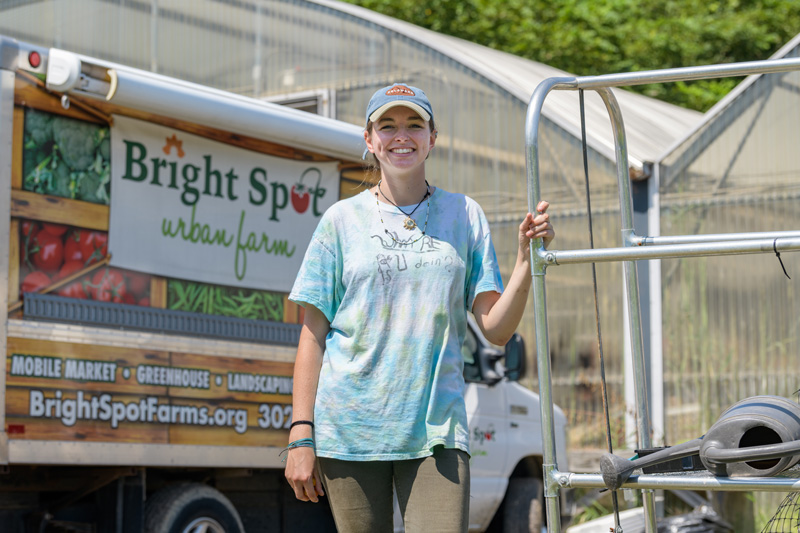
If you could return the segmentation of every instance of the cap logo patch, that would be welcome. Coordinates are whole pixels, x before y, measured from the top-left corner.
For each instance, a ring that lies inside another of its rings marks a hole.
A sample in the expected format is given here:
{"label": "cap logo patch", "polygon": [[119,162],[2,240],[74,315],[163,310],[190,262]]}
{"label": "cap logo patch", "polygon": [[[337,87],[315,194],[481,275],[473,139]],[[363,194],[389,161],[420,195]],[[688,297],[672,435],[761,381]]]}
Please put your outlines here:
{"label": "cap logo patch", "polygon": [[415,96],[415,94],[412,90],[405,86],[395,85],[388,90],[385,94],[388,96]]}

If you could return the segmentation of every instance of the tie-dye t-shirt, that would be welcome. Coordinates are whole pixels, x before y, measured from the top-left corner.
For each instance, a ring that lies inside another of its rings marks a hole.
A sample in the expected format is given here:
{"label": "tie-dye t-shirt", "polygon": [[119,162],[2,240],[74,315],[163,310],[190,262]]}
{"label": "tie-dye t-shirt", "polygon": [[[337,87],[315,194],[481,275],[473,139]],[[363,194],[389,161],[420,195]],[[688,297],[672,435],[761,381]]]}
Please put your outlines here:
{"label": "tie-dye t-shirt", "polygon": [[[334,204],[322,217],[312,239],[289,298],[296,303],[318,307],[330,322],[315,404],[315,440],[317,456],[346,460],[403,460],[429,456],[436,444],[469,452],[469,436],[464,398],[463,362],[461,348],[467,329],[467,313],[478,293],[489,291],[502,292],[502,282],[487,220],[479,205],[469,197],[437,189],[430,197],[430,214],[426,201],[412,214],[419,227],[409,231],[402,226],[405,216],[395,206],[380,202],[368,191]],[[427,217],[426,235],[412,244],[397,244],[385,231],[390,230],[397,241],[411,242],[420,236]],[[402,208],[408,214],[414,206]]]}

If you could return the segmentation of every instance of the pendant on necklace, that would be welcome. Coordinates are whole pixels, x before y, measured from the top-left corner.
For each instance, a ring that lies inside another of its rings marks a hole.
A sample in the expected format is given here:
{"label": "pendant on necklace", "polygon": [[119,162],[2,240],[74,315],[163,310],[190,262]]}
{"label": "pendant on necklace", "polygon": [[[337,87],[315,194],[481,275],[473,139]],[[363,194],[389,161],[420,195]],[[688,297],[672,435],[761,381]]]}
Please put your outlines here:
{"label": "pendant on necklace", "polygon": [[411,218],[407,217],[404,221],[403,225],[405,229],[410,231],[416,228],[417,226],[416,222]]}

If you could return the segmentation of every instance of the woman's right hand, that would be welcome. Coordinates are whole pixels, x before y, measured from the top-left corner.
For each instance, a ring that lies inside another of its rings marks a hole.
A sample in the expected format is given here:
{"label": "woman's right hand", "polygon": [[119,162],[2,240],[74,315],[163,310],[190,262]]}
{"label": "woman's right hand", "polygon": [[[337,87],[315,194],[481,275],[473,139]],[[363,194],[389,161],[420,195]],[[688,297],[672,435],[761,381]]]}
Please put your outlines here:
{"label": "woman's right hand", "polygon": [[316,456],[313,449],[308,447],[300,447],[288,450],[288,454],[285,471],[285,476],[295,493],[298,500],[305,501],[310,501],[316,503],[319,501],[319,496],[324,496],[321,480],[317,466]]}

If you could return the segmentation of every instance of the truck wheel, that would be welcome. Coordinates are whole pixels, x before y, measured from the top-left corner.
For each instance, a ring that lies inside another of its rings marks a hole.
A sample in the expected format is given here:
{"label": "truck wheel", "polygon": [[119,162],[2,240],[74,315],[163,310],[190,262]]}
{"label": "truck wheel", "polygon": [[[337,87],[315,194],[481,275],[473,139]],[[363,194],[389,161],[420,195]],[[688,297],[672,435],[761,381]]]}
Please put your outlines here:
{"label": "truck wheel", "polygon": [[157,492],[146,500],[144,533],[194,533],[198,532],[217,533],[244,533],[244,528],[237,512],[231,503],[222,493],[207,485],[194,483],[169,486]]}
{"label": "truck wheel", "polygon": [[544,524],[543,501],[543,486],[542,481],[536,478],[511,478],[509,484],[504,502],[503,519],[503,533],[540,533]]}

